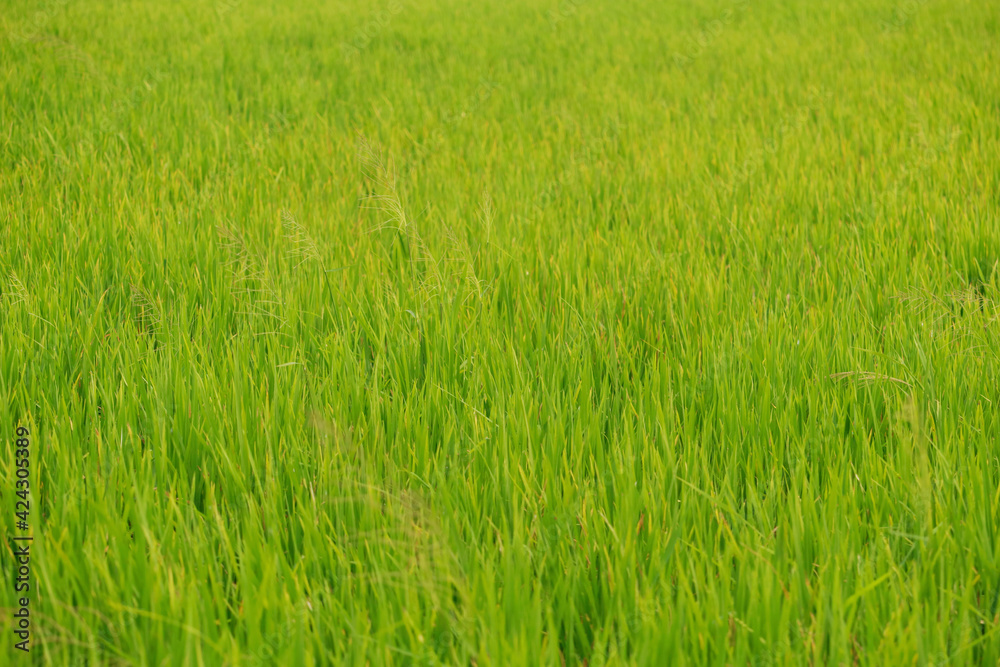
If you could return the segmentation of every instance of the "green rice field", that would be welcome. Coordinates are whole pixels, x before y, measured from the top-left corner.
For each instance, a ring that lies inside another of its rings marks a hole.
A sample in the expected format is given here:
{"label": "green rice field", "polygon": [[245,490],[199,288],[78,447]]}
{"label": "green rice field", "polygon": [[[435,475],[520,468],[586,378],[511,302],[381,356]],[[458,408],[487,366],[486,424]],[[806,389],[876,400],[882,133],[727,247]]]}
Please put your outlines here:
{"label": "green rice field", "polygon": [[0,665],[265,666],[1000,665],[1000,6],[989,0],[575,0],[29,1],[0,0],[0,533]]}

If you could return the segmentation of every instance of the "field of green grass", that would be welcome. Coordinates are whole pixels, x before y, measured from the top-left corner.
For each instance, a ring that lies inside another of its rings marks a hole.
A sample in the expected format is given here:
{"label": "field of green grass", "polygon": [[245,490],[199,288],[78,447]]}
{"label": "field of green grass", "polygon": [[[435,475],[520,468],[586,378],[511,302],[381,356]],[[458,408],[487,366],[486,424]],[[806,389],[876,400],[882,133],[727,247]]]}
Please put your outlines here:
{"label": "field of green grass", "polygon": [[[998,665],[1000,652],[1000,10],[989,0],[702,0],[673,3],[633,0],[410,0],[32,1],[0,0],[0,642],[2,665],[588,665]],[[18,601],[14,535],[30,535],[30,653],[15,649]],[[28,530],[17,526],[17,427],[30,431]]]}

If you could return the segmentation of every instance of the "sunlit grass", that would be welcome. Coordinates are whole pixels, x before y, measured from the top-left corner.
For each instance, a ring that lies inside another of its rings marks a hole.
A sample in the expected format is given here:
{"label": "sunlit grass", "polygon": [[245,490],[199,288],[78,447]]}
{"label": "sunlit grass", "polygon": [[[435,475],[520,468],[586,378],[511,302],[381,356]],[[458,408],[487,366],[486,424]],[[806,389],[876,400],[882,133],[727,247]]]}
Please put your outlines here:
{"label": "sunlit grass", "polygon": [[13,562],[9,548],[0,559],[4,659],[51,664],[222,665],[373,664],[524,665],[992,664],[1000,662],[1000,219],[1000,18],[990,2],[556,2],[208,3],[3,2],[0,78],[0,422],[6,430],[0,476],[5,535],[14,532],[14,428],[32,429],[32,654],[12,650]]}

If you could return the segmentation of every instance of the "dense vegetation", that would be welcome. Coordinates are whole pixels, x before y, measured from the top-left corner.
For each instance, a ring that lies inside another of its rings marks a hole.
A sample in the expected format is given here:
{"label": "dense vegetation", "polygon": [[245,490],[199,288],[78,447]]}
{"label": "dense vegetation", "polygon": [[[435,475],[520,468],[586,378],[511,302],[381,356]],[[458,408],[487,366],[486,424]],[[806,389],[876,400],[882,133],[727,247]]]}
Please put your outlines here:
{"label": "dense vegetation", "polygon": [[741,0],[686,3],[586,0],[319,2],[3,1],[0,67],[0,429],[0,504],[5,535],[14,532],[15,427],[31,429],[32,649],[27,657],[12,649],[15,567],[9,539],[0,559],[4,660],[52,664],[239,665],[997,664],[1000,659],[1000,218],[1000,15],[992,2]]}

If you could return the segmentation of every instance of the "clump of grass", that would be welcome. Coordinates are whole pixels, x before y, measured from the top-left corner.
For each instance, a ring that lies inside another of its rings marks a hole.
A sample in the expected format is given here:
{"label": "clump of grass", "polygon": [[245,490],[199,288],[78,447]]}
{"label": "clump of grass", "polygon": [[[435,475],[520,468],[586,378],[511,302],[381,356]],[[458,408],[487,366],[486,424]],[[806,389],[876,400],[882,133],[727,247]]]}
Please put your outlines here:
{"label": "clump of grass", "polygon": [[14,271],[11,271],[8,277],[6,287],[3,293],[4,298],[8,305],[8,307],[12,307],[18,304],[28,304],[30,298],[27,290],[23,283],[18,277]]}
{"label": "clump of grass", "polygon": [[296,220],[288,210],[281,211],[283,229],[285,230],[285,237],[292,246],[289,255],[299,261],[295,268],[311,261],[317,262],[322,268],[323,262],[316,242]]}
{"label": "clump of grass", "polygon": [[133,283],[131,287],[131,295],[132,303],[139,311],[136,321],[137,328],[142,332],[155,336],[161,331],[164,323],[164,317],[161,304],[151,296],[149,292],[141,285]]}
{"label": "clump of grass", "polygon": [[221,224],[216,228],[223,248],[228,252],[230,259],[226,266],[230,273],[230,284],[231,292],[240,309],[237,313],[245,318],[254,336],[279,334],[289,324],[282,311],[285,305],[266,263],[237,229]]}

